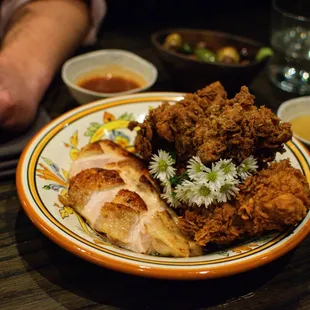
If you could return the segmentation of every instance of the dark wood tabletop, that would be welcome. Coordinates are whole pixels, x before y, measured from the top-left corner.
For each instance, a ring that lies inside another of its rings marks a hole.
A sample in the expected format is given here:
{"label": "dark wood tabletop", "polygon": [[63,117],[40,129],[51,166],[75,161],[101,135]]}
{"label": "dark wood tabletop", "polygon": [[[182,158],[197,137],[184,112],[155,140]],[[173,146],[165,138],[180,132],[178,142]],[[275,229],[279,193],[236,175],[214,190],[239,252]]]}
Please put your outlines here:
{"label": "dark wood tabletop", "polygon": [[[310,309],[310,237],[306,238],[297,248],[272,263],[251,271],[227,278],[198,281],[168,281],[136,277],[102,268],[87,262],[69,253],[45,237],[32,223],[25,214],[18,199],[14,177],[0,181],[0,309],[117,309],[253,309],[288,310],[299,309],[305,310]],[[268,43],[268,4],[262,5],[250,13],[251,7],[241,8],[246,1],[241,1],[240,7],[232,15],[229,9],[222,12],[219,5],[215,7],[214,13],[189,21],[184,13],[177,21],[169,20],[169,14],[160,22],[151,20],[148,27],[142,27],[147,22],[145,18],[130,25],[130,19],[123,12],[122,19],[124,23],[128,23],[127,27],[111,21],[112,17],[108,17],[100,32],[98,41],[94,46],[80,49],[78,53],[100,48],[119,48],[129,50],[151,61],[158,68],[159,74],[158,79],[151,91],[173,91],[173,82],[158,58],[150,42],[150,33],[154,30],[168,26],[185,26],[217,29],[251,37]],[[52,119],[77,105],[67,91],[58,73],[42,102]],[[265,72],[262,72],[249,87],[256,96],[257,105],[263,104],[275,111],[282,101],[297,95],[287,94],[277,89],[270,84]],[[111,5],[111,16],[116,16],[115,12],[117,5]],[[156,1],[151,1],[145,11],[154,9],[151,4],[155,5]]]}

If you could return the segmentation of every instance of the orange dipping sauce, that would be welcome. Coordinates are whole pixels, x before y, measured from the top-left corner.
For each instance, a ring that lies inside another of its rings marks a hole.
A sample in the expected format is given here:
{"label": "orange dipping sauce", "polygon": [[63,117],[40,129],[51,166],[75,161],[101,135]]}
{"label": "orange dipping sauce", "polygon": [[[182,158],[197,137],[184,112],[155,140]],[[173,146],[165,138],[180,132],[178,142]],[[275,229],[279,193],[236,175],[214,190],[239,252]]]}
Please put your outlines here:
{"label": "orange dipping sauce", "polygon": [[119,76],[113,76],[112,74],[108,74],[104,76],[98,76],[90,77],[80,82],[78,85],[79,86],[86,89],[97,92],[106,93],[114,93],[127,91],[141,87],[137,82],[128,78],[123,77]]}
{"label": "orange dipping sauce", "polygon": [[124,92],[145,86],[146,82],[144,78],[135,72],[128,69],[124,67],[117,65],[104,65],[106,66],[96,68],[82,75],[77,79],[76,83],[78,86],[88,90],[100,93],[117,93]]}

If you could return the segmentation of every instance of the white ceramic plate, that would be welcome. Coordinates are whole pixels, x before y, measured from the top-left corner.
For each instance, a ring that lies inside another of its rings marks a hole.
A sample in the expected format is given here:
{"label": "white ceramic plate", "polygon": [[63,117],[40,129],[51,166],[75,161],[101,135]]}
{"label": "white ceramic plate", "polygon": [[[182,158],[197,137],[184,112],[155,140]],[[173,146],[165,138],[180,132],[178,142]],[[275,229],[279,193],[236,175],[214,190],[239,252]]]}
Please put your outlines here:
{"label": "white ceramic plate", "polygon": [[[134,119],[142,122],[150,107],[156,107],[164,101],[176,102],[182,98],[183,94],[177,93],[143,93],[98,101],[75,109],[57,118],[40,131],[29,143],[23,153],[19,162],[17,173],[17,187],[20,200],[27,214],[38,228],[55,242],[69,251],[87,260],[102,266],[129,273],[160,278],[179,279],[194,279],[218,277],[226,276],[251,269],[276,259],[293,248],[308,234],[310,226],[310,212],[301,223],[283,233],[268,234],[262,237],[249,240],[232,248],[207,254],[203,256],[190,258],[173,258],[161,257],[138,254],[116,247],[99,238],[97,234],[89,228],[73,210],[67,207],[63,207],[57,197],[66,190],[68,182],[68,171],[73,160],[81,148],[88,143],[103,138],[109,138],[131,150],[135,134],[126,128],[129,120]],[[286,152],[277,158],[290,158],[292,163],[296,168],[301,169],[309,181],[310,177],[310,162],[309,155],[303,146],[296,139],[286,144]]]}

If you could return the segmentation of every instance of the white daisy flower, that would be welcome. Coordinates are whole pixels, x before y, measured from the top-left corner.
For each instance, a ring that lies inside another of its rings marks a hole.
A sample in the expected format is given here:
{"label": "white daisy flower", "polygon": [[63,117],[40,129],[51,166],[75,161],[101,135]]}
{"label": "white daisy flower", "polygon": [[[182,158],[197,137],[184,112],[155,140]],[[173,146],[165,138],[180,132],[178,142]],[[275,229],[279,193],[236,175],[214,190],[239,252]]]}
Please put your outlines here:
{"label": "white daisy flower", "polygon": [[235,164],[234,163],[233,164],[231,159],[223,159],[225,160],[220,159],[216,164],[216,165],[224,174],[226,182],[227,181],[231,181],[238,177],[237,173],[237,169]]}
{"label": "white daisy flower", "polygon": [[210,189],[214,191],[219,190],[219,189],[225,182],[225,176],[222,170],[217,167],[218,166],[212,164],[212,169],[208,168],[204,168],[205,172],[200,173],[197,177],[198,180],[203,182],[207,182],[210,187]]}
{"label": "white daisy flower", "polygon": [[213,203],[216,197],[215,198],[215,193],[211,188],[206,182],[196,182],[192,188],[191,196],[190,198],[190,202],[195,204],[199,206],[203,205],[207,208],[209,205]]}
{"label": "white daisy flower", "polygon": [[238,180],[235,180],[228,182],[223,185],[222,186],[218,192],[216,198],[218,202],[226,202],[234,197],[239,192],[239,188],[236,186],[239,182]]}
{"label": "white daisy flower", "polygon": [[172,187],[170,182],[169,179],[166,179],[161,181],[161,185],[163,186],[163,192],[166,192],[171,193],[172,191]]}
{"label": "white daisy flower", "polygon": [[169,153],[165,151],[159,149],[158,154],[158,155],[154,154],[152,157],[152,160],[149,166],[150,172],[154,177],[162,181],[169,179],[175,176],[175,171],[176,169],[172,166],[175,162]]}
{"label": "white daisy flower", "polygon": [[201,161],[199,157],[195,156],[193,156],[188,162],[187,169],[187,173],[190,179],[195,180],[199,174],[203,172],[206,168]]}
{"label": "white daisy flower", "polygon": [[176,207],[179,205],[179,201],[177,200],[176,195],[172,189],[171,184],[169,181],[170,180],[166,180],[161,183],[163,186],[164,187],[163,194],[161,194],[161,198],[162,198],[170,205],[174,207]]}
{"label": "white daisy flower", "polygon": [[244,180],[254,172],[256,172],[258,167],[257,162],[257,161],[252,155],[250,156],[244,160],[242,162],[237,169],[238,174],[241,179]]}
{"label": "white daisy flower", "polygon": [[180,203],[179,202],[175,196],[175,193],[173,192],[163,192],[165,193],[161,194],[161,198],[163,198],[170,206],[175,207],[175,208],[179,206]]}
{"label": "white daisy flower", "polygon": [[186,180],[185,179],[182,183],[177,185],[175,189],[176,199],[180,201],[185,203],[192,204],[190,200],[192,195],[192,190],[195,184],[192,181]]}

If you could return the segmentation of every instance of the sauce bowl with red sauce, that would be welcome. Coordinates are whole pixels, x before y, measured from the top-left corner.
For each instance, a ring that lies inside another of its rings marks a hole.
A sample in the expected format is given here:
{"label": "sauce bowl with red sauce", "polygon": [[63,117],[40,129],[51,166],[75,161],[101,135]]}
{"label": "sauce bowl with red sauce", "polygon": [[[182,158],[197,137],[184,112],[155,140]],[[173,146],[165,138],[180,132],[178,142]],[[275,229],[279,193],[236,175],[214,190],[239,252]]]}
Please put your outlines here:
{"label": "sauce bowl with red sauce", "polygon": [[89,53],[74,57],[65,62],[62,68],[62,78],[69,91],[79,104],[83,104],[100,99],[110,97],[134,93],[144,91],[151,87],[155,82],[157,78],[157,70],[155,66],[139,56],[127,51],[121,50],[112,49],[108,50],[102,50]]}
{"label": "sauce bowl with red sauce", "polygon": [[97,92],[104,93],[117,93],[127,91],[141,87],[139,83],[132,79],[119,76],[115,76],[111,74],[107,74],[103,76],[95,76],[85,79],[77,84],[79,86],[86,89]]}

